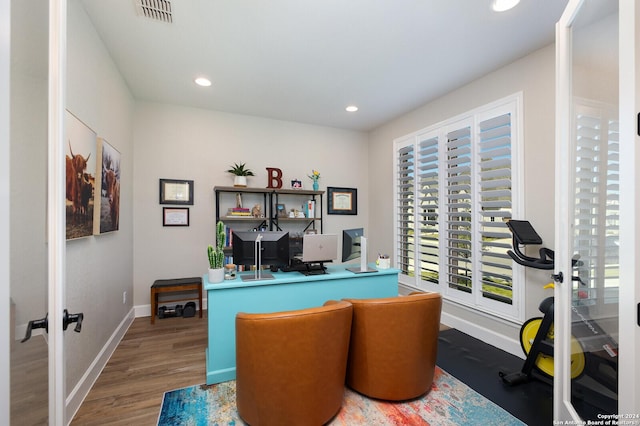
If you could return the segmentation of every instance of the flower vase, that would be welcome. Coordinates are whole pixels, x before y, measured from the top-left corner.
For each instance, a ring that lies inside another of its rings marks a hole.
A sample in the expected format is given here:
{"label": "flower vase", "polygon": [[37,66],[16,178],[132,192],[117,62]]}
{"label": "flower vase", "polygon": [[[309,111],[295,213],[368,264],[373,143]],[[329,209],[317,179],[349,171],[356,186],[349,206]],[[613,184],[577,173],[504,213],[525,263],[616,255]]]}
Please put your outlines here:
{"label": "flower vase", "polygon": [[319,185],[317,180],[314,180],[312,186],[314,191],[318,191],[319,189]]}

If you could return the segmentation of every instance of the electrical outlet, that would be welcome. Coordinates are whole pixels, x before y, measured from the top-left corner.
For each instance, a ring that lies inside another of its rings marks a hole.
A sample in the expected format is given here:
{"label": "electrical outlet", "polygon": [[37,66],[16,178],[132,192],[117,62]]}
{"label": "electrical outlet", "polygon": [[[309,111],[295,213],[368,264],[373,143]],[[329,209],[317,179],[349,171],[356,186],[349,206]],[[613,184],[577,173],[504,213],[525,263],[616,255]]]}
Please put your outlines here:
{"label": "electrical outlet", "polygon": [[123,302],[121,303],[126,304],[127,300],[127,293],[125,290],[123,293]]}

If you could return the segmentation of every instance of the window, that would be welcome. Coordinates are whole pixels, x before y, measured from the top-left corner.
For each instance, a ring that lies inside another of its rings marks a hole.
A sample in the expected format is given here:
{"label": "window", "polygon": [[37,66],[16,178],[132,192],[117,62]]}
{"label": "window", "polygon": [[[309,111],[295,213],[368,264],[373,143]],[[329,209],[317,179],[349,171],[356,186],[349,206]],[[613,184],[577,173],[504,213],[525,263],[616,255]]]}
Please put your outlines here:
{"label": "window", "polygon": [[520,170],[519,146],[522,142],[520,121],[522,97],[519,93],[486,106],[398,139],[394,143],[395,208],[394,213],[396,228],[394,246],[396,267],[401,270],[400,279],[402,283],[414,288],[440,292],[445,298],[510,319],[520,319],[523,303],[521,290],[523,273],[514,274],[510,257],[506,253],[511,247],[511,235],[504,222],[512,217],[522,217],[521,180],[516,170]]}

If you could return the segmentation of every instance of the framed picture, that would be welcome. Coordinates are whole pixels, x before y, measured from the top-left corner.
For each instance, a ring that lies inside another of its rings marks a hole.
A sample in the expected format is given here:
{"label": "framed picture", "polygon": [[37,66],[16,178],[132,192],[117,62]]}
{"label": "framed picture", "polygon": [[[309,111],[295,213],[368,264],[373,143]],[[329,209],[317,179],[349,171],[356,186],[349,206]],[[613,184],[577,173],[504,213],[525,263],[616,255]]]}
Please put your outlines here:
{"label": "framed picture", "polygon": [[285,217],[286,217],[287,214],[285,205],[283,204],[276,204],[276,217],[280,218]]}
{"label": "framed picture", "polygon": [[189,226],[189,208],[175,207],[177,208],[165,207],[163,209],[163,226]]}
{"label": "framed picture", "polygon": [[105,139],[98,137],[98,150],[97,159],[102,164],[98,166],[96,177],[96,188],[100,188],[100,191],[96,193],[94,224],[94,234],[97,235],[119,230],[119,210],[120,196],[121,154],[111,145]]}
{"label": "framed picture", "polygon": [[66,239],[69,240],[92,236],[94,231],[95,194],[100,192],[96,188],[96,171],[100,162],[97,158],[97,134],[77,117],[67,110],[65,118],[65,132],[66,173],[65,177],[66,183],[65,215],[66,219]]}
{"label": "framed picture", "polygon": [[159,204],[193,205],[194,184],[193,180],[182,180],[160,179],[159,182]]}
{"label": "framed picture", "polygon": [[328,214],[351,215],[357,215],[357,189],[351,188],[327,187],[328,195]]}

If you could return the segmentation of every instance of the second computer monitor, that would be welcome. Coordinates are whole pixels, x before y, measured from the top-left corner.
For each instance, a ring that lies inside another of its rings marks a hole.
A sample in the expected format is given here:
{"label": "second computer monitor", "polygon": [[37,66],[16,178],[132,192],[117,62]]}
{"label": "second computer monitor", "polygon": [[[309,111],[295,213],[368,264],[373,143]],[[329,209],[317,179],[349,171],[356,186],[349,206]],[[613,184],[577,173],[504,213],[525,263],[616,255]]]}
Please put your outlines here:
{"label": "second computer monitor", "polygon": [[347,262],[361,257],[361,239],[364,235],[364,229],[362,228],[343,230],[342,258],[342,262]]}
{"label": "second computer monitor", "polygon": [[319,263],[330,262],[337,259],[337,250],[338,244],[337,239],[337,235],[333,234],[305,234],[303,238],[303,245],[302,262],[307,263]]}

